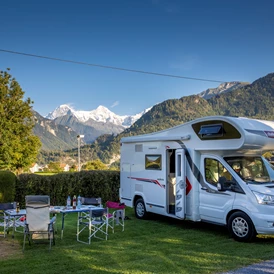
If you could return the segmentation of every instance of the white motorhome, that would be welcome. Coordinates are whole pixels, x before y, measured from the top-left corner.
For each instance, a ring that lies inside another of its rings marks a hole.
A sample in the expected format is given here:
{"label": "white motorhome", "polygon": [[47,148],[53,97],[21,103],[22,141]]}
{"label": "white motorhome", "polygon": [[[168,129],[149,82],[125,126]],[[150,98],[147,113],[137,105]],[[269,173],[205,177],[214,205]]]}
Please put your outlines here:
{"label": "white motorhome", "polygon": [[147,217],[147,212],[159,214],[175,218],[196,221],[204,221],[227,226],[232,237],[239,241],[250,241],[258,234],[274,234],[274,173],[273,166],[261,155],[266,151],[274,151],[274,122],[240,117],[213,116],[202,118],[165,130],[149,134],[121,138],[120,183],[120,200],[128,206],[135,208],[136,217],[141,219]]}

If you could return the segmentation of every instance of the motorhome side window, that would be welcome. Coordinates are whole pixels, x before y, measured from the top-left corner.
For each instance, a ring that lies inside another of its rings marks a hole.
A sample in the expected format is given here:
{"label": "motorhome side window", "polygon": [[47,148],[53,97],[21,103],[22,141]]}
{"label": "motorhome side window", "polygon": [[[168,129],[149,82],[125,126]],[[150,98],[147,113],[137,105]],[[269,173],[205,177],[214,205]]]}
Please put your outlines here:
{"label": "motorhome side window", "polygon": [[220,177],[224,177],[229,181],[233,180],[232,179],[232,176],[226,169],[218,160],[209,158],[206,158],[205,161],[204,165],[205,167],[205,177],[207,182],[215,186],[217,186],[217,182],[218,183]]}
{"label": "motorhome side window", "polygon": [[145,169],[148,170],[161,170],[162,168],[162,155],[145,155]]}

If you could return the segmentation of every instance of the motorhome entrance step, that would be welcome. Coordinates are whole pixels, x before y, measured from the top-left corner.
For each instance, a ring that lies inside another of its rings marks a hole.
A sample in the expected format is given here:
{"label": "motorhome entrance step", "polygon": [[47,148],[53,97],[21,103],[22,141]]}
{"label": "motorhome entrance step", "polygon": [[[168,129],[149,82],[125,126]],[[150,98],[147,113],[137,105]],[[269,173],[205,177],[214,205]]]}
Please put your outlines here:
{"label": "motorhome entrance step", "polygon": [[175,214],[175,206],[176,205],[173,204],[169,205],[169,214]]}

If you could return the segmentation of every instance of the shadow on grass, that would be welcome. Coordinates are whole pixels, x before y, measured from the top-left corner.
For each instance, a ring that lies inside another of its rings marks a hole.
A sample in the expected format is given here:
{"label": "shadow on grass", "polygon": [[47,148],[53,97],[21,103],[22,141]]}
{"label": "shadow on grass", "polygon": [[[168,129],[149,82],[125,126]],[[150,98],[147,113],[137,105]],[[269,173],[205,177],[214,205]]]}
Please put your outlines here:
{"label": "shadow on grass", "polygon": [[[187,220],[181,220],[169,217],[151,213],[149,213],[147,218],[141,221],[152,221],[157,222],[161,224],[166,224],[178,227],[179,228],[185,230],[183,229],[198,231],[203,232],[214,235],[214,236],[218,235],[225,238],[226,239],[230,239],[234,241],[229,235],[229,234],[228,230],[226,226],[219,225],[211,223],[203,222],[195,222]],[[251,242],[256,243],[274,244],[274,236],[270,235],[257,235],[257,237]],[[130,217],[134,218],[136,217],[132,216]]]}
{"label": "shadow on grass", "polygon": [[148,218],[144,221],[152,221],[157,222],[162,224],[166,224],[170,225],[175,226],[182,229],[193,230],[202,231],[214,234],[222,235],[227,238],[228,236],[228,231],[226,227],[227,226],[221,226],[209,223],[203,222],[195,222],[187,220],[181,220],[165,216],[154,214],[148,214]]}

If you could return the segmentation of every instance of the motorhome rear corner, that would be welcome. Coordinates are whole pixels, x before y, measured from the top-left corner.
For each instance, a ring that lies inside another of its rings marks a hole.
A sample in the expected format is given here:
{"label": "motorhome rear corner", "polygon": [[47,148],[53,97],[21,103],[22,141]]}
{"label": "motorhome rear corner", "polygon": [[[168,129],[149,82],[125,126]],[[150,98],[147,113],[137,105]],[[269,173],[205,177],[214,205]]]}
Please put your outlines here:
{"label": "motorhome rear corner", "polygon": [[239,241],[251,241],[258,234],[274,235],[274,169],[262,155],[266,151],[274,151],[274,122],[240,117],[212,116],[199,119],[168,129],[150,134],[121,138],[120,195],[121,201],[130,207],[134,207],[137,218],[146,218],[148,212],[164,215],[169,217],[194,221],[202,221],[227,226],[231,236]]}

